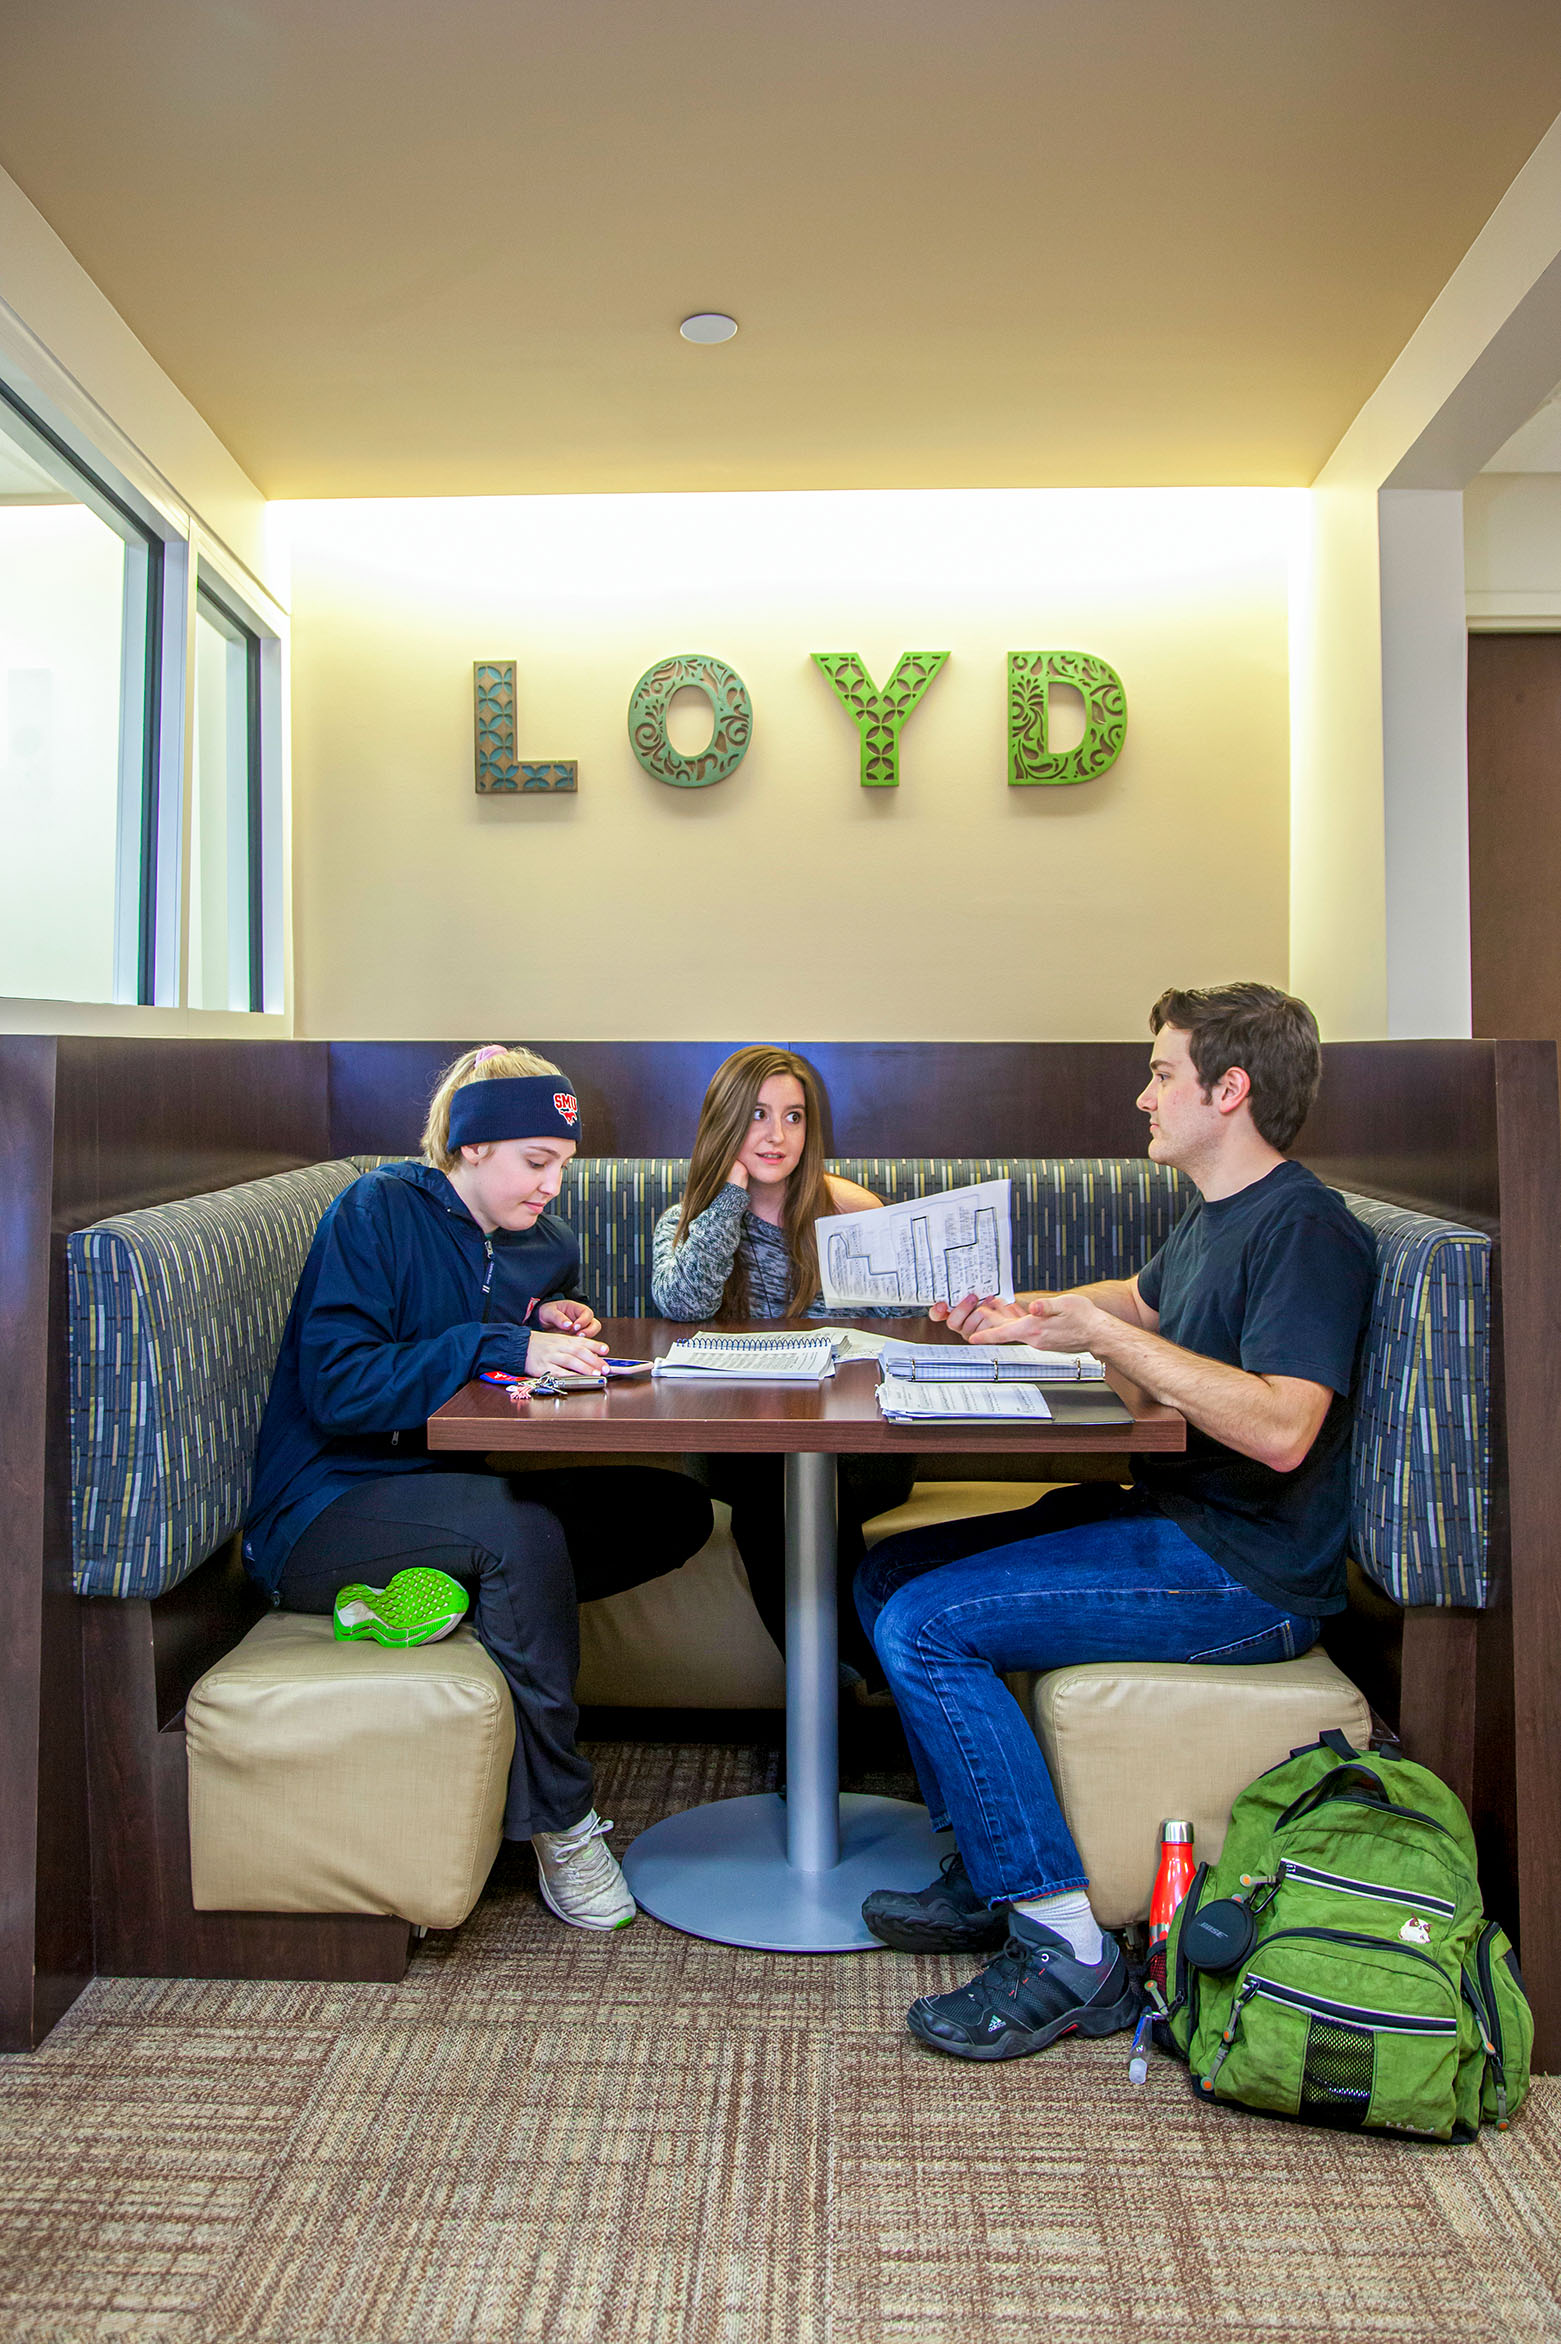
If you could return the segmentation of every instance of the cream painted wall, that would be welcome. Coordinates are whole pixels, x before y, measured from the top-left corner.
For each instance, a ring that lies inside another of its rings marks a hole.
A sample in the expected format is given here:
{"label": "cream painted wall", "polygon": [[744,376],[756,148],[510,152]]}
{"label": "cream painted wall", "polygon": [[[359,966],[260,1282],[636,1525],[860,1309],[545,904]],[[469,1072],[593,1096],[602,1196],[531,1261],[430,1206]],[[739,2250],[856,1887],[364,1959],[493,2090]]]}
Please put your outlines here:
{"label": "cream painted wall", "polygon": [[1485,473],[1470,483],[1464,498],[1465,583],[1469,624],[1481,629],[1561,629],[1561,472],[1531,474]]}
{"label": "cream painted wall", "polygon": [[1294,704],[1290,859],[1291,985],[1313,1005],[1326,1039],[1371,1038],[1386,1032],[1387,978],[1380,587],[1376,489],[1353,484],[1321,486],[1310,497],[1309,539],[1295,594],[1292,681]]}
{"label": "cream painted wall", "polygon": [[[1288,567],[1306,499],[1295,491],[1030,491],[320,503],[291,507],[297,1032],[314,1035],[886,1038],[1135,1037],[1163,984],[1288,975]],[[1122,673],[1130,712],[1125,753],[1103,778],[1067,789],[1007,787],[1005,653],[1035,646],[1098,652]],[[712,652],[742,673],[755,706],[753,747],[732,779],[699,792],[669,788],[641,771],[627,743],[626,710],[633,684],[662,655]],[[948,648],[952,658],[904,729],[899,791],[861,789],[856,733],[809,653],[850,647],[882,684],[901,651]],[[519,660],[520,754],[579,759],[576,799],[478,799],[473,788],[472,660]]]}

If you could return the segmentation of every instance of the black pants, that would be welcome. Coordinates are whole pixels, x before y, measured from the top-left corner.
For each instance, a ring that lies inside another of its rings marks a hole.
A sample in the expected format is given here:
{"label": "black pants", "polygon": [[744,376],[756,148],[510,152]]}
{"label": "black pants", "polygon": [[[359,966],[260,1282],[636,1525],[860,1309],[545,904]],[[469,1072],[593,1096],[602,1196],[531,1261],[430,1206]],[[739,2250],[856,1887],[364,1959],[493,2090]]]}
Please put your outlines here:
{"label": "black pants", "polygon": [[[778,1649],[785,1650],[784,1460],[780,1455],[716,1454],[686,1460],[713,1495],[731,1506],[733,1535],[744,1564],[756,1609]],[[880,1666],[858,1618],[851,1591],[856,1571],[865,1553],[862,1525],[880,1513],[905,1502],[915,1482],[915,1457],[844,1455],[838,1459],[837,1572],[840,1658],[874,1680],[882,1675]]]}
{"label": "black pants", "polygon": [[341,1586],[362,1580],[382,1586],[398,1568],[439,1568],[473,1591],[474,1630],[507,1679],[515,1701],[517,1737],[506,1802],[504,1836],[514,1839],[573,1826],[592,1808],[592,1771],[576,1746],[577,1714],[573,1689],[579,1663],[578,1604],[640,1585],[680,1565],[706,1542],[713,1524],[708,1498],[693,1480],[661,1469],[584,1467],[514,1476],[432,1470],[366,1481],[333,1502],[305,1529],[288,1556],[278,1591],[283,1608],[308,1613],[328,1613]]}

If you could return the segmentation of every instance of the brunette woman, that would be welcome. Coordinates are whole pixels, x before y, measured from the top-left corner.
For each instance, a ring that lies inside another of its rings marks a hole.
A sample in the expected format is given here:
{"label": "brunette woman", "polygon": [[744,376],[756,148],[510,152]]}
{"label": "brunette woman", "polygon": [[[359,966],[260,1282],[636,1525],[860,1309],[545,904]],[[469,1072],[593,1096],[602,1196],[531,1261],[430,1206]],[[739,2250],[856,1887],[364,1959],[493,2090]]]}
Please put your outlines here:
{"label": "brunette woman", "polygon": [[589,1930],[623,1927],[636,1911],[591,1800],[591,1768],[576,1746],[577,1602],[636,1585],[682,1564],[710,1534],[710,1502],[691,1479],[654,1469],[579,1469],[505,1477],[462,1469],[427,1450],[425,1420],[479,1371],[594,1371],[605,1350],[594,1313],[578,1290],[579,1246],[570,1228],[549,1211],[579,1137],[579,1107],[566,1077],[534,1053],[491,1046],[459,1058],[439,1081],[424,1132],[422,1163],[394,1163],[360,1177],[327,1208],[311,1246],[283,1338],[259,1442],[244,1548],[250,1572],[284,1608],[328,1614],[341,1587],[425,1565],[452,1576],[473,1592],[472,1626],[510,1683],[518,1728],[503,1830],[533,1842],[544,1900],[562,1920]]}
{"label": "brunette woman", "polygon": [[[813,1223],[821,1216],[874,1208],[882,1201],[865,1187],[825,1170],[823,1092],[809,1063],[790,1051],[756,1045],[737,1051],[716,1071],[704,1100],[683,1200],[658,1219],[653,1238],[652,1296],[658,1313],[675,1320],[814,1318],[824,1315]],[[714,1494],[731,1505],[733,1530],[759,1614],[777,1645],[785,1649],[783,1459],[773,1455],[719,1455],[689,1461]],[[916,1476],[914,1458],[842,1456],[838,1464],[839,1651],[852,1677],[876,1680],[880,1671],[849,1595],[854,1571],[864,1552],[862,1524],[908,1498]]]}

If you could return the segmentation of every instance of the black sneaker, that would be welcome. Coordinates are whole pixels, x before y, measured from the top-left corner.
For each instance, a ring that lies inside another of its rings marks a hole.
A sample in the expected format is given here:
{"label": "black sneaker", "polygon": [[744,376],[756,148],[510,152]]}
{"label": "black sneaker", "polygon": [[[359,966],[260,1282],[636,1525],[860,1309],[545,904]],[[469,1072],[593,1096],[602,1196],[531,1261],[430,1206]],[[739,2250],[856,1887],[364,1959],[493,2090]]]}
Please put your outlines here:
{"label": "black sneaker", "polygon": [[921,1892],[873,1891],[862,1904],[862,1918],[873,1935],[890,1947],[911,1952],[980,1951],[1002,1946],[1008,1935],[1011,1916],[1006,1909],[995,1911],[975,1894],[958,1851],[943,1859],[939,1878]]}
{"label": "black sneaker", "polygon": [[1008,1914],[1009,1935],[1003,1953],[966,1986],[946,1994],[921,1997],[907,2012],[907,2025],[920,2040],[935,2049],[970,2060],[995,2061],[1036,2053],[1064,2035],[1104,2036],[1133,2026],[1141,2004],[1118,1943],[1109,1937],[1100,1963],[1085,1966],[1062,1937],[1023,1916]]}

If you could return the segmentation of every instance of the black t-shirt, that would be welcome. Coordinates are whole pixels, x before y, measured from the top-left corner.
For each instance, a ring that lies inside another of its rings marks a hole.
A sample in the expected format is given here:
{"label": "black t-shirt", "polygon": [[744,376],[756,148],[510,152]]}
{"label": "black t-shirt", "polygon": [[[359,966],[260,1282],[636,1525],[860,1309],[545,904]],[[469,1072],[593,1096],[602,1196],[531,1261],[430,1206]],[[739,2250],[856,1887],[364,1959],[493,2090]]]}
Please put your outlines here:
{"label": "black t-shirt", "polygon": [[1298,1162],[1286,1160],[1258,1182],[1226,1198],[1196,1202],[1137,1278],[1142,1301],[1159,1313],[1158,1333],[1182,1348],[1253,1373],[1300,1378],[1328,1387],[1335,1395],[1313,1446],[1298,1469],[1282,1474],[1189,1427],[1185,1454],[1136,1457],[1134,1483],[1229,1573],[1266,1600],[1296,1613],[1318,1616],[1344,1609],[1353,1373],[1375,1282],[1373,1239],[1338,1196]]}

